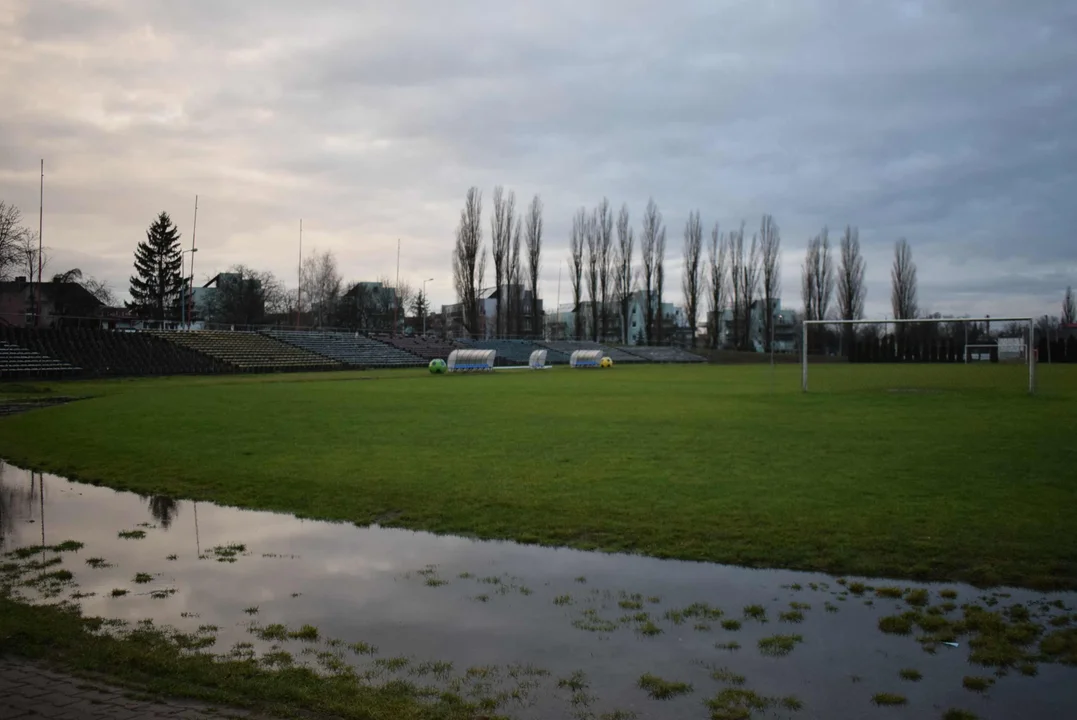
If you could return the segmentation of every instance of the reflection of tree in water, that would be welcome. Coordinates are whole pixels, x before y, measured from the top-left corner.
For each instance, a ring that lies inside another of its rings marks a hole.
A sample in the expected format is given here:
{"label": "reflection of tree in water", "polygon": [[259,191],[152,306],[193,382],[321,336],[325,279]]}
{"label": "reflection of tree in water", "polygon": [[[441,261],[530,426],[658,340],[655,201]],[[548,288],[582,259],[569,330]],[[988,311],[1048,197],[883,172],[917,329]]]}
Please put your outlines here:
{"label": "reflection of tree in water", "polygon": [[16,485],[4,484],[4,465],[0,462],[0,548],[4,547],[9,537],[13,535],[16,523],[31,517],[34,509],[34,496],[33,487],[22,484]]}
{"label": "reflection of tree in water", "polygon": [[166,496],[153,496],[148,500],[150,512],[162,529],[168,530],[178,513],[179,509],[179,505],[176,499]]}

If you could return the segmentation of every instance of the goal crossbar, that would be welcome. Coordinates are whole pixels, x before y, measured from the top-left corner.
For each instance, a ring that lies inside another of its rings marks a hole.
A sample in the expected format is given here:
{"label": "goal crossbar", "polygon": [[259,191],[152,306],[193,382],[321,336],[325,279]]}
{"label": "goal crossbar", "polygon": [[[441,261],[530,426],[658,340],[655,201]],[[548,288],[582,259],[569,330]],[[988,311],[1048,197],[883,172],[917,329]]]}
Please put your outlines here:
{"label": "goal crossbar", "polygon": [[801,358],[802,362],[802,392],[808,392],[808,326],[843,325],[853,326],[860,325],[971,323],[1013,322],[1027,324],[1027,344],[1026,358],[1028,366],[1028,391],[1031,395],[1035,389],[1035,360],[1034,356],[1035,334],[1035,319],[1028,317],[985,317],[981,318],[926,318],[904,319],[868,319],[806,320],[802,322]]}

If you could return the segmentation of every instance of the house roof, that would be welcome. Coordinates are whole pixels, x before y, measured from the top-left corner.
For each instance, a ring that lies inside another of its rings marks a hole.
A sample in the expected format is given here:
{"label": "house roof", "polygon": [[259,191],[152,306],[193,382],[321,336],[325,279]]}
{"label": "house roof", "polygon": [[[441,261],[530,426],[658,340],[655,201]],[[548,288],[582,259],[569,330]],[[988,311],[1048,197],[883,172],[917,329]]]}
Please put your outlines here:
{"label": "house roof", "polygon": [[[40,284],[42,300],[52,302],[56,304],[77,304],[96,307],[104,304],[78,282],[49,282]],[[6,294],[13,293],[22,294],[27,288],[31,288],[33,292],[37,292],[38,284],[20,281],[0,282],[0,294]]]}

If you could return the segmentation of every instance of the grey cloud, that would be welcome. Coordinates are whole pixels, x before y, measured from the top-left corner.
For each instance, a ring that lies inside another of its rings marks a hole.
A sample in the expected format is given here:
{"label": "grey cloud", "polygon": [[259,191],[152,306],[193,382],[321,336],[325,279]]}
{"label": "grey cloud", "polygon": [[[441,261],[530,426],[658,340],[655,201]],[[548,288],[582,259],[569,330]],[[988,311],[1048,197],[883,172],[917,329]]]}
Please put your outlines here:
{"label": "grey cloud", "polygon": [[[404,238],[406,273],[447,278],[453,229],[466,187],[505,184],[523,198],[544,196],[548,236],[543,291],[553,300],[572,211],[607,196],[617,206],[626,201],[637,219],[648,197],[656,197],[667,219],[672,270],[679,267],[681,227],[690,209],[700,208],[705,224],[756,226],[761,212],[774,212],[783,230],[785,303],[799,305],[799,259],[806,239],[824,225],[858,224],[869,260],[869,310],[882,312],[888,303],[887,269],[894,239],[908,236],[920,265],[924,306],[963,304],[973,311],[1004,305],[1045,303],[1077,275],[1074,196],[1077,180],[1077,12],[1061,2],[867,2],[825,0],[797,3],[543,3],[316,3],[98,0],[72,7],[26,0],[16,4],[16,26],[0,31],[21,42],[27,76],[14,78],[15,102],[0,111],[0,196],[33,205],[36,158],[46,154],[57,242],[102,249],[118,263],[154,212],[166,206],[183,222],[193,193],[205,196],[206,262],[256,261],[288,277],[292,273],[296,218],[307,217],[313,243],[336,249],[351,276],[377,275],[392,268],[396,237]],[[434,299],[450,301],[447,282]]]}

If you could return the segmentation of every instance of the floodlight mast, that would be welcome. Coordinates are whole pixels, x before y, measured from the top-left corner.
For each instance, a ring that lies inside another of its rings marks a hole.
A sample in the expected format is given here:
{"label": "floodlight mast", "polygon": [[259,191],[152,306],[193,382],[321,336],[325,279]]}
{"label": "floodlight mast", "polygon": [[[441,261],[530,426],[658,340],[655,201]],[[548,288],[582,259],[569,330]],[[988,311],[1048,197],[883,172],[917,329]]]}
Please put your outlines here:
{"label": "floodlight mast", "polygon": [[808,354],[807,349],[808,325],[843,325],[904,324],[956,322],[966,323],[975,322],[1014,322],[1027,324],[1028,330],[1027,362],[1028,366],[1028,394],[1034,394],[1035,390],[1034,325],[1034,319],[1029,317],[985,317],[981,318],[931,318],[870,320],[872,319],[844,320],[805,320],[802,324],[802,345],[801,349],[802,363],[802,392],[808,392]]}

